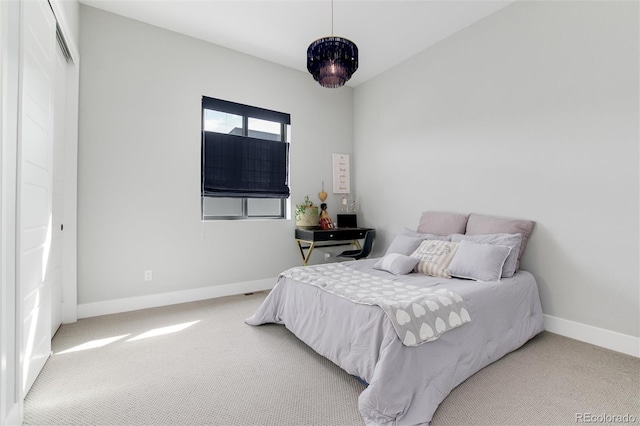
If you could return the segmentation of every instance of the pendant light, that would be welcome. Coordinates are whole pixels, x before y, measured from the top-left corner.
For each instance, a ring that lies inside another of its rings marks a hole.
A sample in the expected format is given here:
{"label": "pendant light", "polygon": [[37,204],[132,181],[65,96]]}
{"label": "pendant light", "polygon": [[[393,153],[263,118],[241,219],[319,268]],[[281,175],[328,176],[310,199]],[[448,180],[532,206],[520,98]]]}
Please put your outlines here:
{"label": "pendant light", "polygon": [[314,78],[322,86],[328,88],[335,88],[343,86],[351,77],[358,67],[358,48],[353,42],[345,38],[333,36],[333,0],[331,3],[332,15],[332,25],[331,36],[318,39],[310,44],[307,51],[307,68]]}

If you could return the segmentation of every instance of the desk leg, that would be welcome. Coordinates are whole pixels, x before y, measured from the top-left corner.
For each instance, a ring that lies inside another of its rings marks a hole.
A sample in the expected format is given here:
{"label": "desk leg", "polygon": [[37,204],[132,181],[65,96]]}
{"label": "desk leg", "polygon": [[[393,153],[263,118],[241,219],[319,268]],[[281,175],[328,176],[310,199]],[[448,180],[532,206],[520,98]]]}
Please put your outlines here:
{"label": "desk leg", "polygon": [[303,262],[302,261],[303,266],[307,266],[308,260],[309,260],[314,247],[314,242],[308,242],[309,244],[306,255],[305,255],[303,247],[300,240],[297,240]]}
{"label": "desk leg", "polygon": [[[302,258],[302,262],[303,266],[307,266],[309,260],[312,252],[316,244],[312,241],[309,241],[296,239]],[[354,239],[351,243],[358,251],[362,249],[359,239]],[[338,245],[348,245],[348,242],[343,244],[326,245],[328,247]],[[302,242],[310,245],[307,247],[303,247]],[[304,249],[307,248],[307,252],[305,255]]]}

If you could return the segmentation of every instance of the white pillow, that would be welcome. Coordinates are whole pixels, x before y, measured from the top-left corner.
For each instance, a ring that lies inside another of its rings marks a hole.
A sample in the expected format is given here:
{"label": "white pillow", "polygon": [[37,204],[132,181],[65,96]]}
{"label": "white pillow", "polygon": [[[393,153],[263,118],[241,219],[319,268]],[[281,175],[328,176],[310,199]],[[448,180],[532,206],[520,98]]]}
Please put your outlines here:
{"label": "white pillow", "polygon": [[398,253],[390,253],[379,259],[373,266],[376,269],[386,271],[396,275],[405,275],[412,271],[420,259],[408,256]]}
{"label": "white pillow", "polygon": [[498,245],[511,247],[511,252],[507,258],[503,267],[502,277],[512,277],[517,270],[518,254],[519,254],[522,240],[522,234],[511,234],[502,233],[498,234],[467,235],[455,234],[451,236],[451,241],[455,241],[459,242],[465,240],[476,243]]}
{"label": "white pillow", "polygon": [[455,277],[471,279],[479,281],[499,281],[502,275],[503,267],[507,258],[512,250],[511,247],[491,244],[480,244],[465,240],[459,242],[458,249],[447,269],[447,273]]}
{"label": "white pillow", "polygon": [[414,270],[427,275],[446,278],[452,278],[446,271],[458,248],[459,243],[447,241],[429,240],[424,240],[411,256],[416,257],[420,259]]}

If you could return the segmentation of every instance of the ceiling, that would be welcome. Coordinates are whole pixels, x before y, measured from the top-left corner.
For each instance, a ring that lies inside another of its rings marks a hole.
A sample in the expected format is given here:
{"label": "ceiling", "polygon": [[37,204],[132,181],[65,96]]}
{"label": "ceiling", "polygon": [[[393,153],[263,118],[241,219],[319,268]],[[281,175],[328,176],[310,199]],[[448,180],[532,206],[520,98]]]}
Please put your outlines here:
{"label": "ceiling", "polygon": [[[332,4],[330,0],[291,0],[285,1],[261,0],[79,0],[84,4],[203,40],[292,68],[306,72],[306,50],[310,43],[319,38],[331,35],[332,19]],[[359,48],[359,68],[347,85],[354,87],[451,35],[512,3],[515,0],[374,0],[335,0],[333,6],[333,35],[351,39]]]}

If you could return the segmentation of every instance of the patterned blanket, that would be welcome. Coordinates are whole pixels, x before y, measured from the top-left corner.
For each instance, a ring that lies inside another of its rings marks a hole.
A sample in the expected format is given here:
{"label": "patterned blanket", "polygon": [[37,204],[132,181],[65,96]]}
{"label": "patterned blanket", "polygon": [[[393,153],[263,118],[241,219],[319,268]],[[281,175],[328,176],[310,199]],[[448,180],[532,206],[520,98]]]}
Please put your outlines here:
{"label": "patterned blanket", "polygon": [[405,346],[416,346],[438,339],[441,334],[471,321],[469,314],[460,295],[450,290],[416,286],[386,279],[358,271],[338,263],[292,268],[281,273],[281,275],[319,288],[323,290],[356,303],[379,306],[389,318],[400,340]]}

